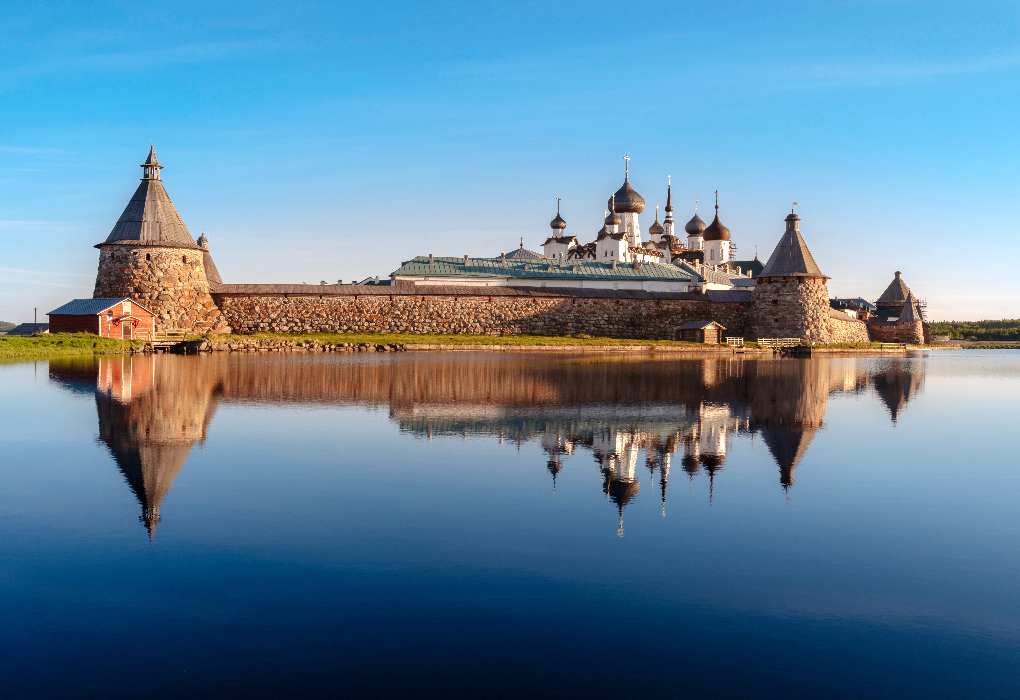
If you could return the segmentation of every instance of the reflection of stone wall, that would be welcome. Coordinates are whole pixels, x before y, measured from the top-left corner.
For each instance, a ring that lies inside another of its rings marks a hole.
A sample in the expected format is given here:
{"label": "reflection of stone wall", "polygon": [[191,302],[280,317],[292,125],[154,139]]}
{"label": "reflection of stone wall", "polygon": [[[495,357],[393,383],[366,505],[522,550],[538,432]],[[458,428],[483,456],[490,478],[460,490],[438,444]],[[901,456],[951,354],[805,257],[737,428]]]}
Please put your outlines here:
{"label": "reflection of stone wall", "polygon": [[202,333],[227,330],[209,293],[202,250],[151,246],[103,245],[100,250],[100,259],[94,294],[94,298],[114,298],[124,296],[134,299],[154,313],[157,331],[184,330]]}
{"label": "reflection of stone wall", "polygon": [[286,356],[213,353],[203,359],[215,367],[224,399],[287,401],[345,401],[387,404],[395,410],[419,404],[472,406],[554,404],[605,404],[678,403],[733,400],[740,394],[740,378],[746,361],[732,357],[676,360],[632,359],[615,356],[586,356],[518,354],[401,354],[397,362],[381,356],[338,361],[327,355],[289,360]]}
{"label": "reflection of stone wall", "polygon": [[726,335],[743,336],[747,330],[747,303],[718,303],[699,300],[561,297],[397,295],[391,296],[258,296],[217,294],[216,298],[228,324],[237,332],[398,332],[405,333],[567,335],[583,333],[599,337],[645,339],[673,339],[677,327],[690,321],[715,320],[726,327]]}

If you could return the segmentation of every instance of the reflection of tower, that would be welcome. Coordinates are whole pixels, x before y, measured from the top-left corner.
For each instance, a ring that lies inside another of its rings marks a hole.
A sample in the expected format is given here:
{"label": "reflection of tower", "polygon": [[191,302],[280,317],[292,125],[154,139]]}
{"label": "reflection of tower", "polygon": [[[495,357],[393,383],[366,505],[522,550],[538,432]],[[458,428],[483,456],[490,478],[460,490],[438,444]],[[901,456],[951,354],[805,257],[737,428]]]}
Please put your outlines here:
{"label": "reflection of tower", "polygon": [[709,474],[710,485],[709,494],[710,504],[714,494],[714,476],[716,472],[721,470],[725,463],[729,440],[728,425],[731,421],[729,406],[715,404],[711,405],[702,405],[699,426],[699,460]]}
{"label": "reflection of tower", "polygon": [[624,536],[623,521],[623,512],[627,504],[639,494],[640,486],[636,472],[638,448],[634,440],[634,435],[610,427],[595,436],[592,447],[603,475],[603,489],[606,494],[618,507],[619,517],[618,536]]}
{"label": "reflection of tower", "polygon": [[204,442],[216,404],[214,393],[218,384],[208,371],[210,362],[162,355],[99,359],[96,400],[99,423],[99,437],[108,447],[118,466],[142,507],[141,521],[149,532],[150,540],[160,517],[160,507],[196,442]]}
{"label": "reflection of tower", "polygon": [[793,483],[793,473],[816,432],[822,427],[831,383],[829,372],[831,363],[807,360],[780,360],[776,361],[759,361],[752,364],[755,374],[749,377],[750,401],[753,420],[765,443],[780,469],[780,483],[786,491]]}
{"label": "reflection of tower", "polygon": [[543,450],[549,457],[547,464],[547,468],[551,474],[553,479],[553,490],[555,493],[556,487],[556,477],[563,467],[562,460],[562,454],[572,454],[574,449],[573,443],[558,431],[554,434],[547,433],[543,434],[541,441]]}
{"label": "reflection of tower", "polygon": [[918,395],[922,389],[924,380],[924,363],[907,360],[890,360],[884,364],[882,370],[873,375],[872,379],[876,392],[889,411],[893,424],[897,422],[899,414],[909,401]]}

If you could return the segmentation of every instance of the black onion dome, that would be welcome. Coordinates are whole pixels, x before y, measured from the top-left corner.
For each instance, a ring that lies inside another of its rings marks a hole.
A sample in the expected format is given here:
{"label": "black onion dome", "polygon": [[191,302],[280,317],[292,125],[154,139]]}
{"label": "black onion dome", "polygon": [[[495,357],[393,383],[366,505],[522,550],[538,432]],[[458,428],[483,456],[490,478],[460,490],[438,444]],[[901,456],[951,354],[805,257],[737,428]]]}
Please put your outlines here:
{"label": "black onion dome", "polygon": [[622,217],[617,213],[611,210],[606,217],[604,222],[606,226],[617,226],[622,225]]}
{"label": "black onion dome", "polygon": [[[629,179],[625,179],[624,183],[621,187],[615,194],[615,211],[625,213],[641,213],[645,207],[645,200],[629,185]],[[612,209],[614,205],[612,197],[608,206]]]}
{"label": "black onion dome", "polygon": [[663,234],[664,230],[663,226],[659,223],[657,217],[654,222],[649,228],[649,233],[653,235],[659,235]]}
{"label": "black onion dome", "polygon": [[731,236],[730,230],[721,223],[717,213],[713,221],[704,231],[703,237],[705,241],[712,241],[716,240],[723,241],[729,241]]}
{"label": "black onion dome", "polygon": [[566,228],[566,223],[564,219],[563,219],[558,212],[556,216],[550,223],[550,227],[555,230],[562,230]]}
{"label": "black onion dome", "polygon": [[702,235],[706,228],[706,225],[699,215],[695,214],[693,218],[686,224],[685,231],[690,235]]}

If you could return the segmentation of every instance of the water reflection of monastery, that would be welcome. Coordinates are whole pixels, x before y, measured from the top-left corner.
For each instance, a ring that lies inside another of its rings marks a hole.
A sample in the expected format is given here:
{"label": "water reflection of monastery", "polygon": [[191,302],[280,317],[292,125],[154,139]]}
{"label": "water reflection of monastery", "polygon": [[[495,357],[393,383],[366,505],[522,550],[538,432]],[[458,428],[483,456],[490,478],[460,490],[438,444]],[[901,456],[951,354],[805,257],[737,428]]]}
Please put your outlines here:
{"label": "water reflection of monastery", "polygon": [[425,438],[480,436],[521,444],[537,441],[543,449],[554,488],[566,456],[588,453],[599,471],[605,494],[617,510],[622,535],[624,508],[640,494],[642,479],[651,480],[665,515],[670,478],[707,478],[710,500],[735,435],[760,435],[779,470],[779,483],[785,491],[794,484],[794,472],[824,420],[828,397],[835,393],[861,394],[875,390],[895,421],[906,404],[922,390],[924,363],[910,359],[880,360],[845,358],[831,360],[699,359],[669,360],[520,356],[408,355],[378,358],[224,355],[185,357],[161,355],[50,363],[50,377],[67,388],[95,394],[100,437],[141,505],[141,520],[151,537],[160,518],[160,508],[195,444],[205,441],[214,411],[220,403],[302,403],[387,406],[402,431]]}

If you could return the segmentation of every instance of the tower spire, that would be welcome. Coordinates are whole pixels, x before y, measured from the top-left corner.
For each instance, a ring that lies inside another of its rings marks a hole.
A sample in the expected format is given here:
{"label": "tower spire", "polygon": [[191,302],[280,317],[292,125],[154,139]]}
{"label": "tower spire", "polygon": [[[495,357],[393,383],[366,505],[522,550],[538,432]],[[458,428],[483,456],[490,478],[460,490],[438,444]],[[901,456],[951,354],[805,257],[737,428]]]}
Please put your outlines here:
{"label": "tower spire", "polygon": [[624,157],[625,163],[625,182],[629,181],[629,155],[625,155]]}

